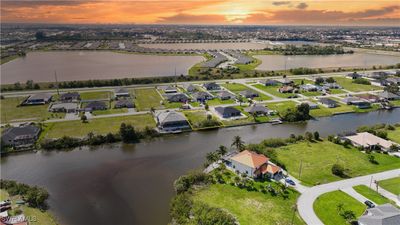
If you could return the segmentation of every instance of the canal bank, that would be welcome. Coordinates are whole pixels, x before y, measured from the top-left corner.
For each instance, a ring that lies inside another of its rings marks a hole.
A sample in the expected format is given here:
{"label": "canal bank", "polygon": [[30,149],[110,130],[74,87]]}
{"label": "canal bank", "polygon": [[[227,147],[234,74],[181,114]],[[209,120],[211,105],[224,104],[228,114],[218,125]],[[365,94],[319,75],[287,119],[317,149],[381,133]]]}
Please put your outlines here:
{"label": "canal bank", "polygon": [[159,138],[149,142],[144,142],[134,145],[115,144],[97,147],[76,149],[69,152],[50,152],[24,153],[1,159],[2,178],[12,179],[32,185],[38,185],[47,189],[50,194],[49,202],[51,209],[63,224],[102,224],[106,223],[121,224],[167,224],[169,220],[168,212],[169,202],[174,193],[173,188],[173,182],[176,178],[190,170],[202,167],[206,153],[213,151],[221,144],[229,147],[234,136],[239,135],[247,143],[256,143],[266,138],[279,137],[287,137],[291,134],[303,134],[307,131],[319,131],[322,136],[353,130],[362,125],[370,125],[378,123],[400,123],[400,109],[395,109],[391,111],[378,111],[361,114],[346,114],[312,120],[307,123],[295,124],[284,124],[277,126],[265,124],[186,133]]}

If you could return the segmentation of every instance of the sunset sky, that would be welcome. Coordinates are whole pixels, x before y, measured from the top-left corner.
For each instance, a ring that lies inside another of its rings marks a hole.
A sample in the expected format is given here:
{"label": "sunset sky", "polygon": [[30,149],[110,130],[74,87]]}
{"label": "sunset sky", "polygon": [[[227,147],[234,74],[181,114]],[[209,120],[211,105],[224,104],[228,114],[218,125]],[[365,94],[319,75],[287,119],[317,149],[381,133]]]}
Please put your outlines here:
{"label": "sunset sky", "polygon": [[300,24],[323,25],[391,25],[400,26],[400,0],[371,0],[367,1],[353,0],[274,1],[266,0],[162,0],[158,1],[144,0],[112,0],[106,1],[92,0],[1,0],[1,22],[58,23],[97,23],[106,24],[110,23],[163,24],[246,24],[269,25],[291,24],[296,25]]}

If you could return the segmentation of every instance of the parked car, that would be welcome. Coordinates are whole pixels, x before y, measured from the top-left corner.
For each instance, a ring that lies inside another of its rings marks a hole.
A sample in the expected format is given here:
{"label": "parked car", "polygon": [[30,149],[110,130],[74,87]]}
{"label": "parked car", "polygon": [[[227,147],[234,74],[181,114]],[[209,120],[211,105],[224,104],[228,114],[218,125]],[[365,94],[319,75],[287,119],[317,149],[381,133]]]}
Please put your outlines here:
{"label": "parked car", "polygon": [[287,178],[286,177],[285,182],[293,186],[295,186],[296,185],[294,181],[289,178]]}
{"label": "parked car", "polygon": [[365,206],[366,204],[368,208],[374,208],[375,206],[375,204],[368,200],[364,202],[365,204]]}

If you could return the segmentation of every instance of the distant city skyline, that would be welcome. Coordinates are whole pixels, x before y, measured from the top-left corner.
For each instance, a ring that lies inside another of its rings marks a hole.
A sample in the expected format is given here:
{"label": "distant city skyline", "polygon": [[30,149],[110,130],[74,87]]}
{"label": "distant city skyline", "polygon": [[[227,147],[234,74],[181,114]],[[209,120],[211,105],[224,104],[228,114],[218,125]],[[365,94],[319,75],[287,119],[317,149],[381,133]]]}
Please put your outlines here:
{"label": "distant city skyline", "polygon": [[250,1],[246,0],[160,0],[156,1],[142,0],[111,0],[107,1],[93,0],[49,0],[45,1],[39,0],[1,0],[1,17],[2,23],[66,23],[81,24],[88,23],[109,24],[113,23],[128,24],[201,24],[216,25],[221,24],[240,25],[351,25],[400,26],[400,5],[399,1],[384,0],[364,1],[357,0],[351,1],[344,0],[282,1],[254,0]]}

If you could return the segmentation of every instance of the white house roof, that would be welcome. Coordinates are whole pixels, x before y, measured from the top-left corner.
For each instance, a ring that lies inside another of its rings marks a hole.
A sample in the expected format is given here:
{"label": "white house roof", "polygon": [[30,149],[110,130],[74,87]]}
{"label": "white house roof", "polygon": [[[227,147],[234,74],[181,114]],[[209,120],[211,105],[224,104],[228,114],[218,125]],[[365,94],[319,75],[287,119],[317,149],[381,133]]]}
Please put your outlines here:
{"label": "white house roof", "polygon": [[161,124],[163,124],[167,122],[172,122],[187,121],[185,116],[182,113],[174,111],[163,111],[157,115],[158,122]]}
{"label": "white house roof", "polygon": [[362,146],[367,147],[377,145],[382,147],[386,149],[388,149],[393,145],[397,145],[395,142],[389,141],[379,137],[367,132],[363,132],[355,135],[349,136],[346,137],[346,138],[355,143]]}

